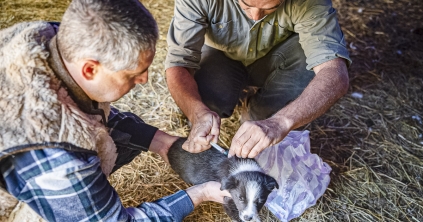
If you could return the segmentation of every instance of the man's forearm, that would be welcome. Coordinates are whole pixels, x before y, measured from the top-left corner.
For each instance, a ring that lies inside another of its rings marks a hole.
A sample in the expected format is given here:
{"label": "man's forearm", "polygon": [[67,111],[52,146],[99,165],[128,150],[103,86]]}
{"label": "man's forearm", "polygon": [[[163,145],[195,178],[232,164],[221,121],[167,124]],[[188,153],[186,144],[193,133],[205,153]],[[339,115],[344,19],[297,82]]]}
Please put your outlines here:
{"label": "man's forearm", "polygon": [[198,87],[193,77],[189,72],[187,68],[181,67],[172,67],[166,70],[166,75],[168,87],[171,94],[176,103],[188,118],[188,119],[192,121],[197,110],[204,109],[208,109],[202,102],[201,97],[198,91]]}
{"label": "man's forearm", "polygon": [[150,145],[149,150],[150,151],[159,154],[166,163],[169,163],[167,155],[168,151],[171,146],[179,137],[170,135],[160,130],[157,130]]}
{"label": "man's forearm", "polygon": [[347,92],[349,84],[348,72],[344,59],[338,58],[325,63],[315,68],[316,76],[309,84],[298,98],[279,111],[273,116],[270,118],[277,118],[289,130],[293,130],[310,122],[322,115],[340,98]]}
{"label": "man's forearm", "polygon": [[[16,154],[13,158],[7,158],[2,164],[0,174],[4,179],[10,193],[21,201],[25,202],[38,214],[48,221],[66,221],[70,218],[74,221],[82,221],[94,218],[99,221],[181,221],[194,209],[188,193],[180,191],[150,203],[143,203],[137,207],[131,207],[125,208],[115,190],[110,184],[107,178],[102,171],[99,158],[92,154],[75,152],[60,148],[33,150]],[[197,204],[204,200],[208,200],[203,190],[194,194]],[[26,184],[28,188],[28,195],[21,195],[22,191]],[[37,200],[43,200],[43,204],[38,204]],[[73,203],[71,208],[67,203]],[[20,181],[15,178],[22,178]],[[53,186],[57,184],[61,186]]]}
{"label": "man's forearm", "polygon": [[188,188],[185,190],[190,198],[194,206],[195,207],[199,205],[200,204],[205,201],[204,188],[205,185],[204,184],[200,184],[200,185],[193,186]]}

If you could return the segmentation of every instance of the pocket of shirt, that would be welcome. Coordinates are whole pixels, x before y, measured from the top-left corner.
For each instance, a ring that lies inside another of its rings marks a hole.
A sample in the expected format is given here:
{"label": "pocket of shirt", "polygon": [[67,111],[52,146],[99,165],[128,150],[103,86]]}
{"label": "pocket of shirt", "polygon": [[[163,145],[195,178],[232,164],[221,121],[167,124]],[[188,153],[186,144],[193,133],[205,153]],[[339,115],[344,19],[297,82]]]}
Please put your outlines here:
{"label": "pocket of shirt", "polygon": [[258,48],[257,46],[258,51],[267,51],[271,50],[271,48],[287,39],[292,33],[279,24],[278,23],[274,24],[273,24],[267,22],[263,23],[263,24],[261,28],[261,36],[258,43]]}
{"label": "pocket of shirt", "polygon": [[236,22],[234,21],[229,21],[227,22],[219,22],[215,23],[211,22],[210,27],[210,28],[207,32],[206,40],[206,44],[221,51],[232,52],[238,50],[236,49],[239,45],[238,43],[239,39],[238,36],[238,32],[236,29]]}

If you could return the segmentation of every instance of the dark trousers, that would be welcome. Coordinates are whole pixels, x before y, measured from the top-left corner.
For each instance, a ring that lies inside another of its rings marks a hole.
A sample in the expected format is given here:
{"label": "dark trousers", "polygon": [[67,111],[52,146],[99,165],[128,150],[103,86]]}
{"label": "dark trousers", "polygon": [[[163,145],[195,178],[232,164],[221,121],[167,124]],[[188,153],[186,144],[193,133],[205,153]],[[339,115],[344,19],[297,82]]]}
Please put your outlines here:
{"label": "dark trousers", "polygon": [[252,64],[246,67],[241,62],[233,60],[225,56],[223,52],[205,45],[202,50],[202,59],[200,63],[201,68],[195,73],[194,77],[197,83],[202,100],[209,108],[217,113],[222,119],[231,116],[235,107],[238,103],[244,89],[248,86],[255,86],[259,89],[253,96],[249,97],[247,105],[249,115],[252,120],[260,120],[268,118],[299,96],[304,89],[315,76],[314,72],[306,69],[306,58],[299,42],[298,34],[292,34],[287,40],[276,46],[265,56],[259,59]]}

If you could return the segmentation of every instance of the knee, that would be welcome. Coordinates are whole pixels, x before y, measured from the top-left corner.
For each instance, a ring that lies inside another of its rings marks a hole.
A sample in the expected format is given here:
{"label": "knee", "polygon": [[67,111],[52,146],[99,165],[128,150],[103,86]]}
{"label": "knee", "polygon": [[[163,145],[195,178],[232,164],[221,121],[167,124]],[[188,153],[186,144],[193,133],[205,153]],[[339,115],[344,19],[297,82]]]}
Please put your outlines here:
{"label": "knee", "polygon": [[248,118],[254,121],[267,119],[277,112],[283,107],[269,106],[264,105],[260,106],[255,106],[249,105],[248,108]]}
{"label": "knee", "polygon": [[287,96],[273,97],[271,98],[263,96],[253,96],[249,101],[247,105],[248,117],[252,120],[263,120],[269,118],[291,102],[297,98],[295,97],[285,97]]}
{"label": "knee", "polygon": [[202,100],[205,105],[211,110],[215,112],[222,118],[227,118],[231,116],[233,114],[236,104],[233,104],[233,99],[224,98],[223,96],[216,96],[212,97],[206,96],[202,96]]}

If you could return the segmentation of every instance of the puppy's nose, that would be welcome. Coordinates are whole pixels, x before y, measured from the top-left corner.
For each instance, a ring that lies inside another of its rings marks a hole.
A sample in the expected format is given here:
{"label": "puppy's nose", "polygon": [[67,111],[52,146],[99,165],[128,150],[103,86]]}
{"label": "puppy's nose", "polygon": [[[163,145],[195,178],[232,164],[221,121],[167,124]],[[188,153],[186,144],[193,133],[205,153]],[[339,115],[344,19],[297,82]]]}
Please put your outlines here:
{"label": "puppy's nose", "polygon": [[248,215],[244,215],[243,219],[245,220],[243,221],[250,221],[254,218],[252,216]]}

